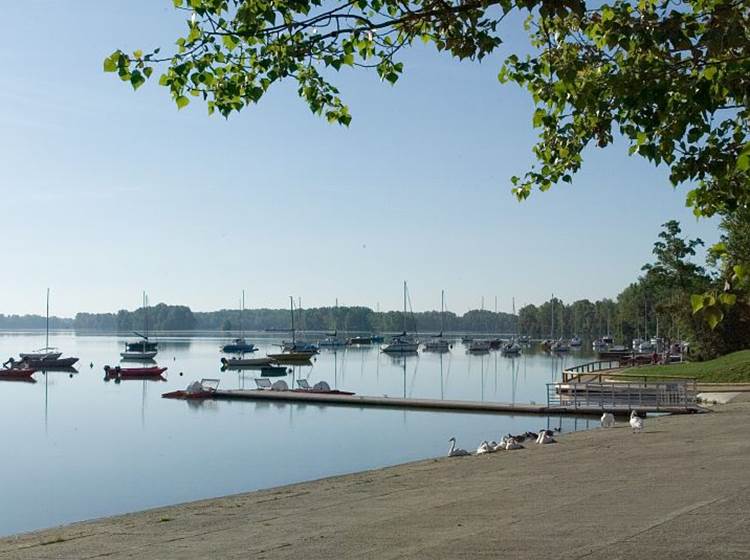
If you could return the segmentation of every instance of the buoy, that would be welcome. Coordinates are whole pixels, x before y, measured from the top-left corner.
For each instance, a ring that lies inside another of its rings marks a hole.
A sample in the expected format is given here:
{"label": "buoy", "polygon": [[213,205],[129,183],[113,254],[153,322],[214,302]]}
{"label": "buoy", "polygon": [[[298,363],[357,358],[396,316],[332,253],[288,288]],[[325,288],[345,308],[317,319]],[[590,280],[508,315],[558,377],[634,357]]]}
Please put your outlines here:
{"label": "buoy", "polygon": [[179,374],[181,377],[183,374],[182,370]]}

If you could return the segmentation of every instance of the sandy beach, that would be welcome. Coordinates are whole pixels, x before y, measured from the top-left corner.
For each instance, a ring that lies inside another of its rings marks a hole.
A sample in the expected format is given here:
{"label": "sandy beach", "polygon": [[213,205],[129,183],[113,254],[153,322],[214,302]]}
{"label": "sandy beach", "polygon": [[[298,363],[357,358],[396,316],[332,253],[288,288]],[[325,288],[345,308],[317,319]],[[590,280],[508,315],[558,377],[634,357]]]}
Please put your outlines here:
{"label": "sandy beach", "polygon": [[[750,558],[750,440],[745,432],[750,415],[749,399],[741,395],[736,401],[716,407],[715,413],[647,419],[645,433],[634,435],[622,420],[617,427],[562,435],[557,444],[465,458],[442,458],[267,490],[162,508],[0,539],[0,559],[85,559],[324,558],[555,558],[615,559],[620,558]],[[458,442],[471,449],[479,442]]]}

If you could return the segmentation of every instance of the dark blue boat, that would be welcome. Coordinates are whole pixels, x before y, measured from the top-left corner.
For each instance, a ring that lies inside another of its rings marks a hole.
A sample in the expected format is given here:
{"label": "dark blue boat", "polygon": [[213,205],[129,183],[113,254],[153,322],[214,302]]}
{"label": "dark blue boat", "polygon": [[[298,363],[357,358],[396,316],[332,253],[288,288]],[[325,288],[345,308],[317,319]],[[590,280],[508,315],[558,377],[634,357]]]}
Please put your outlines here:
{"label": "dark blue boat", "polygon": [[227,353],[249,353],[254,352],[258,350],[253,343],[249,343],[243,338],[237,338],[231,342],[222,346],[221,348],[222,352]]}

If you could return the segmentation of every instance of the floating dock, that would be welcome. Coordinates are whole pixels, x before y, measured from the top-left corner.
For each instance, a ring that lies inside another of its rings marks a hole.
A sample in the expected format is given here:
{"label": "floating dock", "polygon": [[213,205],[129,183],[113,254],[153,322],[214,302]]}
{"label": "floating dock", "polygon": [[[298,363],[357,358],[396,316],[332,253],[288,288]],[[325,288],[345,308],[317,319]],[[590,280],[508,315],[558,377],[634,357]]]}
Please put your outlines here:
{"label": "floating dock", "polygon": [[[551,415],[601,415],[603,408],[595,405],[574,407],[488,402],[457,400],[423,399],[380,396],[369,396],[314,393],[301,391],[246,390],[217,390],[211,397],[218,400],[236,400],[271,401],[293,403],[375,408],[423,410],[466,413],[507,414]],[[645,406],[638,409],[643,412],[686,413],[700,411],[682,406],[651,408]],[[630,409],[624,410],[616,412],[628,413]]]}

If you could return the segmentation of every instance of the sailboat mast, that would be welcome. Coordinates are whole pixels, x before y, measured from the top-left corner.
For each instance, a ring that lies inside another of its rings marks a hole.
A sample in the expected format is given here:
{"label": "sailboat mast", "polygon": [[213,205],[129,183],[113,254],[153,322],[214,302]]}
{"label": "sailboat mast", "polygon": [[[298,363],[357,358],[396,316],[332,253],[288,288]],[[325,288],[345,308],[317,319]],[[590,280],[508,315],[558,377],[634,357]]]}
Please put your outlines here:
{"label": "sailboat mast", "polygon": [[243,288],[242,293],[241,306],[239,318],[240,336],[240,338],[244,338],[244,335],[242,322],[242,318],[244,310],[245,296],[245,292]]}
{"label": "sailboat mast", "polygon": [[291,321],[292,339],[292,343],[295,344],[295,335],[294,316],[294,310],[293,305],[294,303],[293,296],[290,296],[290,303]]}
{"label": "sailboat mast", "polygon": [[46,335],[45,350],[49,349],[49,302],[50,290],[51,289],[47,288],[46,301]]}
{"label": "sailboat mast", "polygon": [[403,330],[405,334],[407,330],[406,326],[407,326],[406,316],[407,310],[407,284],[405,280],[404,282],[403,299]]}
{"label": "sailboat mast", "polygon": [[554,340],[554,294],[552,294],[551,301],[551,333],[550,338]]}
{"label": "sailboat mast", "polygon": [[441,336],[443,335],[444,331],[444,290],[441,290]]}
{"label": "sailboat mast", "polygon": [[145,338],[148,339],[148,321],[147,302],[147,298],[145,290],[144,290],[142,295],[143,299],[144,319],[144,324]]}

